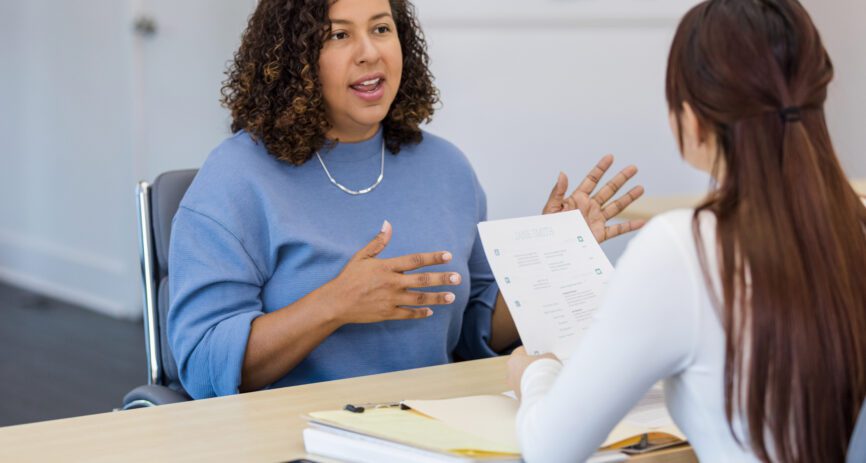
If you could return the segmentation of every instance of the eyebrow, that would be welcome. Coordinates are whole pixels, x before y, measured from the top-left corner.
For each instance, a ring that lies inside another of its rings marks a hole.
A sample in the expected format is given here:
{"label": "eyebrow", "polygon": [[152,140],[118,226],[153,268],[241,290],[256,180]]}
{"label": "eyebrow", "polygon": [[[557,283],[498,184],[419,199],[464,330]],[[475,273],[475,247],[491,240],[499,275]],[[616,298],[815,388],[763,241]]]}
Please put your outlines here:
{"label": "eyebrow", "polygon": [[[371,17],[368,21],[374,21],[386,17],[391,17],[393,20],[392,14],[387,12],[383,12],[378,14]],[[352,21],[341,19],[332,19],[329,21],[333,24],[337,24],[348,25],[352,24]]]}

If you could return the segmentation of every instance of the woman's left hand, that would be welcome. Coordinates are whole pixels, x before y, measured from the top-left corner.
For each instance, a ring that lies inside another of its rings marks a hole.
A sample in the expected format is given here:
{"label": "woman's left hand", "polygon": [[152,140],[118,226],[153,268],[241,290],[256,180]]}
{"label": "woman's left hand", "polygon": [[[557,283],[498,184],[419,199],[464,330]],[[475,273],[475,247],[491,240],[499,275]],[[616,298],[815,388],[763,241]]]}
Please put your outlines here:
{"label": "woman's left hand", "polygon": [[558,360],[556,356],[550,353],[537,356],[529,355],[522,345],[513,351],[509,358],[507,365],[507,376],[506,380],[508,385],[515,393],[519,399],[521,395],[520,385],[523,374],[527,367],[532,363],[540,359],[547,358]]}
{"label": "woman's left hand", "polygon": [[612,155],[605,155],[587,175],[578,188],[570,195],[566,197],[568,186],[568,177],[561,172],[543,210],[543,214],[547,214],[577,210],[581,211],[596,239],[600,243],[608,239],[639,229],[644,225],[645,221],[641,220],[632,220],[608,226],[607,222],[616,217],[633,202],[643,195],[644,191],[643,186],[637,186],[615,200],[611,202],[611,198],[633,177],[637,174],[637,167],[632,165],[625,168],[594,194],[594,191],[603,176],[615,161]]}

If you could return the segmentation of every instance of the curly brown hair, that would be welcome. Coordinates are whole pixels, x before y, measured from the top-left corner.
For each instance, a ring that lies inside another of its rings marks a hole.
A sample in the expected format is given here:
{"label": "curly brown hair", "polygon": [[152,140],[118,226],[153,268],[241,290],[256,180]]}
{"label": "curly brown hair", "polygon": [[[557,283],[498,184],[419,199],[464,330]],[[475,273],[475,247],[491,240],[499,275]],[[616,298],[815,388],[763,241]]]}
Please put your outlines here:
{"label": "curly brown hair", "polygon": [[[260,0],[242,37],[242,42],[228,70],[222,88],[222,104],[232,112],[232,131],[245,130],[254,140],[261,141],[272,155],[281,160],[296,165],[302,165],[327,143],[326,134],[331,125],[327,117],[318,68],[319,56],[325,40],[330,33],[329,8],[336,0]],[[430,70],[425,38],[416,18],[413,5],[407,0],[389,0],[403,54],[403,74],[400,87],[388,114],[382,123],[385,145],[391,153],[398,154],[404,144],[416,144],[422,141],[421,123],[430,122],[439,99]]]}

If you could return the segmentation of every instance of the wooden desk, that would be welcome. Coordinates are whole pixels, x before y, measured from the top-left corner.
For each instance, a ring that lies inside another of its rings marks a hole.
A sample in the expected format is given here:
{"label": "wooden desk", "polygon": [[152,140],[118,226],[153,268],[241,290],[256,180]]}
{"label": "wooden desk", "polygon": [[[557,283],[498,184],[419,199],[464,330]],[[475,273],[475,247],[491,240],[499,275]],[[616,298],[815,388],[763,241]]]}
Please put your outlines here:
{"label": "wooden desk", "polygon": [[[704,197],[700,195],[677,195],[673,196],[655,196],[643,197],[634,203],[620,215],[625,219],[637,219],[648,220],[657,215],[671,210],[685,208],[693,208],[699,204]],[[866,197],[866,179],[851,180],[852,187],[862,196]]]}
{"label": "wooden desk", "polygon": [[[306,425],[300,416],[311,411],[341,408],[347,403],[388,402],[410,398],[435,399],[467,395],[499,393],[505,391],[505,357],[281,389],[151,408],[101,414],[4,428],[0,428],[0,461],[17,462],[77,461],[98,462],[156,462],[183,461],[280,462],[305,456],[301,433]],[[697,461],[687,446],[633,459],[642,463],[693,463]]]}

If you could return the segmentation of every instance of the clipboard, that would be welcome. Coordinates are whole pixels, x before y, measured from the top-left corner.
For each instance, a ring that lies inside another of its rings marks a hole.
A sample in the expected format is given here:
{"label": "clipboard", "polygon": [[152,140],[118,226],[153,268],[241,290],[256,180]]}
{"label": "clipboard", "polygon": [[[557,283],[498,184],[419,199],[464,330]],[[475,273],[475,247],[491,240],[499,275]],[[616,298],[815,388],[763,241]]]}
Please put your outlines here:
{"label": "clipboard", "polygon": [[315,427],[341,430],[410,447],[445,456],[470,458],[475,461],[520,461],[520,449],[511,443],[497,442],[453,428],[445,423],[408,408],[389,404],[380,404],[373,406],[350,405],[356,410],[363,407],[363,411],[338,410],[313,412],[304,417]]}
{"label": "clipboard", "polygon": [[[426,436],[422,440],[408,439],[404,436],[391,436],[363,423],[381,418],[389,420],[394,418],[414,420],[428,424],[440,421],[398,404],[364,404],[348,406],[342,410],[311,413],[305,417],[309,422],[309,427],[304,430],[304,442],[308,453],[352,461],[365,462],[399,461],[405,463],[517,463],[523,461],[518,449],[516,453],[507,453],[478,448],[458,448],[446,449],[440,448]],[[597,452],[586,463],[621,463],[627,460],[627,455],[615,450]],[[353,423],[344,423],[348,416]],[[475,440],[473,445],[478,446]]]}

